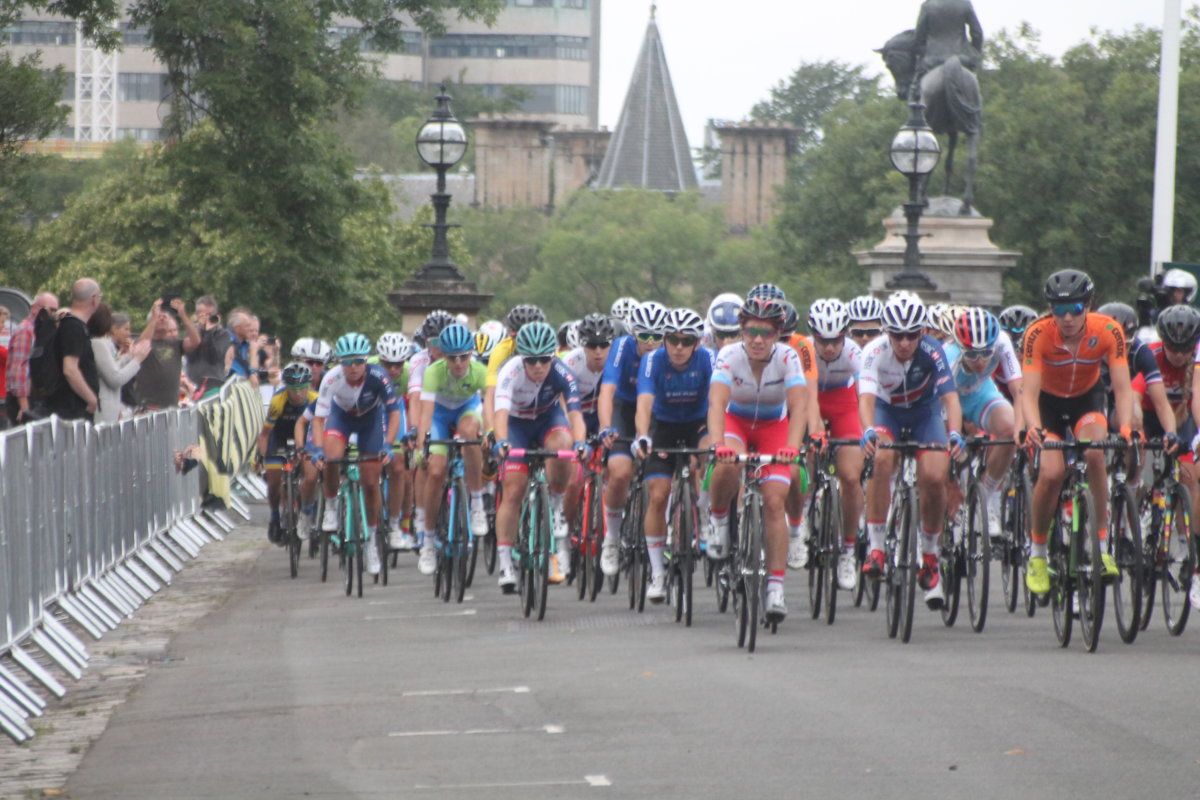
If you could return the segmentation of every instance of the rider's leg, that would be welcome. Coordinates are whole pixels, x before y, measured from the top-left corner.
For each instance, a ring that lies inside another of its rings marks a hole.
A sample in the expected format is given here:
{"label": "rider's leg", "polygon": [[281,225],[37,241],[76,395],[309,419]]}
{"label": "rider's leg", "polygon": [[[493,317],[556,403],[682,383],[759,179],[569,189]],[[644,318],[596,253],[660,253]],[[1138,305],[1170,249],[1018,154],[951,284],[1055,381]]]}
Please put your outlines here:
{"label": "rider's leg", "polygon": [[432,547],[437,533],[438,514],[444,499],[442,495],[447,467],[447,456],[440,453],[431,453],[427,459],[426,468],[426,495],[422,498],[423,516],[427,527],[418,534],[424,537],[425,547]]}
{"label": "rider's leg", "polygon": [[858,523],[864,499],[860,482],[864,461],[861,449],[854,447],[843,447],[838,449],[836,457],[837,477],[839,482],[842,510],[842,528],[843,546],[848,549],[857,543]]}
{"label": "rider's leg", "polygon": [[643,526],[651,570],[654,579],[664,572],[663,557],[666,535],[666,517],[671,485],[670,475],[656,474],[648,477],[645,484],[646,494],[646,505]]}
{"label": "rider's leg", "polygon": [[1046,558],[1048,537],[1051,523],[1065,476],[1065,467],[1062,452],[1042,449],[1037,481],[1033,488],[1031,504],[1031,557]]}
{"label": "rider's leg", "polygon": [[949,464],[949,456],[947,452],[930,450],[919,452],[917,468],[918,494],[921,520],[922,552],[936,554],[938,550],[938,541],[944,524],[946,505],[946,486]]}
{"label": "rider's leg", "polygon": [[497,552],[502,571],[513,569],[511,550],[516,537],[520,504],[524,496],[527,480],[527,474],[525,465],[510,460],[503,479],[503,492],[502,501],[496,513]]}
{"label": "rider's leg", "polygon": [[[1015,445],[996,445],[989,449],[985,473],[981,482],[986,502],[999,493],[1015,452]],[[1015,436],[1014,421],[1014,413],[1011,405],[1003,400],[994,404],[983,413],[982,420],[984,429],[995,439],[1011,439]],[[998,526],[998,520],[992,520],[993,525]]]}
{"label": "rider's leg", "polygon": [[380,480],[382,468],[382,462],[376,461],[365,461],[360,464],[361,484],[364,496],[367,524],[367,537],[371,536],[378,526],[382,499]]}
{"label": "rider's leg", "polygon": [[624,509],[633,475],[633,463],[628,453],[621,454],[611,452],[608,462],[608,472],[604,492],[605,520],[606,520],[604,542],[614,541],[620,530]]}

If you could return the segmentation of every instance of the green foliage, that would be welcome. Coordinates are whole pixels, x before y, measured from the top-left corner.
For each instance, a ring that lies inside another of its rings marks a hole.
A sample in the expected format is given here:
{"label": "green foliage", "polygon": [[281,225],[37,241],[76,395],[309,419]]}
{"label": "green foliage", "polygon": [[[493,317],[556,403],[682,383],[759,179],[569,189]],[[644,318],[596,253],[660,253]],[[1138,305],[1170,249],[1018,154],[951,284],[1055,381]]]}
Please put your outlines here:
{"label": "green foliage", "polygon": [[452,205],[452,211],[459,208],[454,218],[462,227],[454,230],[460,231],[473,258],[469,262],[459,261],[463,272],[475,283],[480,291],[493,294],[493,301],[482,311],[485,315],[500,318],[515,304],[523,301],[524,289],[538,264],[539,243],[552,224],[552,220],[539,209],[518,209],[498,210],[461,208]]}
{"label": "green foliage", "polygon": [[39,53],[29,54],[15,61],[9,52],[0,52],[0,170],[4,161],[15,156],[24,143],[28,141],[47,138],[65,122],[67,111],[65,106],[59,104],[66,78],[62,67],[47,72],[42,70]]}
{"label": "green foliage", "polygon": [[778,82],[771,90],[769,98],[756,104],[751,111],[751,117],[757,121],[777,121],[797,127],[796,143],[798,150],[805,150],[820,143],[827,114],[835,107],[847,101],[856,102],[873,97],[878,91],[878,79],[865,76],[866,67],[862,65],[855,66],[836,60],[802,62],[787,80]]}

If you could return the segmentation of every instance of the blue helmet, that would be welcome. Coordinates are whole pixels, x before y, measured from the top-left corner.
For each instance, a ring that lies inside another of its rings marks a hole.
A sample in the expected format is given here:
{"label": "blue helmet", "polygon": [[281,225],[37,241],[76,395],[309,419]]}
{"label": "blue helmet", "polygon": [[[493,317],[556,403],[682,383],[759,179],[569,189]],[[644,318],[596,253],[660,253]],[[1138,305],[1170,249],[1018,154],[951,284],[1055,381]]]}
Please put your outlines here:
{"label": "blue helmet", "polygon": [[437,346],[445,355],[455,355],[473,352],[475,343],[470,331],[467,327],[458,323],[454,323],[445,327],[437,338]]}
{"label": "blue helmet", "polygon": [[335,355],[338,360],[349,358],[369,356],[371,349],[371,344],[367,337],[360,333],[352,332],[343,335],[337,340],[335,348]]}

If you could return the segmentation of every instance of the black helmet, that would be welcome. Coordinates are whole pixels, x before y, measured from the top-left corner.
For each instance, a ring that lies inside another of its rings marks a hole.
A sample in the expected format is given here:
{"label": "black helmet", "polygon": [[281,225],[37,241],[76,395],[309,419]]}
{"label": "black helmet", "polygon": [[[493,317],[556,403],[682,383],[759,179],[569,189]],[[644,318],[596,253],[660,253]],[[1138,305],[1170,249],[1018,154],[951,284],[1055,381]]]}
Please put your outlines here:
{"label": "black helmet", "polygon": [[1136,311],[1127,304],[1119,302],[1111,302],[1103,305],[1098,309],[1098,313],[1111,317],[1121,325],[1127,339],[1131,339],[1140,324]]}
{"label": "black helmet", "polygon": [[789,336],[797,330],[799,322],[799,318],[797,310],[791,302],[784,300],[781,302],[784,308],[784,315],[781,330],[782,335]]}
{"label": "black helmet", "polygon": [[1023,305],[1015,305],[1005,308],[998,316],[998,321],[1002,329],[1017,339],[1023,334],[1026,329],[1039,315],[1034,309]]}
{"label": "black helmet", "polygon": [[455,323],[455,319],[448,311],[438,309],[429,313],[422,324],[421,332],[427,342],[435,343],[436,338],[441,334],[442,330],[451,324]]}
{"label": "black helmet", "polygon": [[595,313],[585,316],[580,322],[578,328],[578,336],[581,344],[610,344],[615,337],[615,329],[611,319],[605,315]]}
{"label": "black helmet", "polygon": [[1157,319],[1156,328],[1163,342],[1178,350],[1194,348],[1200,337],[1200,311],[1189,305],[1173,305],[1161,311]]}
{"label": "black helmet", "polygon": [[1094,294],[1094,284],[1091,278],[1084,272],[1073,269],[1064,269],[1054,273],[1048,278],[1044,287],[1044,297],[1050,303],[1088,302]]}
{"label": "black helmet", "polygon": [[525,325],[531,322],[544,322],[546,319],[544,312],[537,306],[526,304],[521,304],[512,308],[506,318],[506,324],[509,330],[516,331]]}

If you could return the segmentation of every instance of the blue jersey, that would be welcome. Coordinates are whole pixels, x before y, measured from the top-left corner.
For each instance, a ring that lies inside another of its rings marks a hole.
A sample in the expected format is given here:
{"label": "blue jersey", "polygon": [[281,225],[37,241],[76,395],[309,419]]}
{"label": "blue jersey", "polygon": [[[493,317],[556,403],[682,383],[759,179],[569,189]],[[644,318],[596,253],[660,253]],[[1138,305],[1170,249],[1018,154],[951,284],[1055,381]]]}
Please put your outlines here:
{"label": "blue jersey", "polygon": [[863,352],[863,362],[859,377],[859,393],[874,395],[880,403],[900,408],[908,408],[927,405],[947,394],[956,391],[956,385],[946,356],[939,342],[927,334],[922,338],[911,359],[903,363],[894,355],[889,336],[882,336],[868,344]]}
{"label": "blue jersey", "polygon": [[641,358],[637,351],[637,341],[632,335],[619,337],[613,344],[604,368],[601,385],[616,385],[615,398],[630,404],[636,404],[638,389],[638,375]]}
{"label": "blue jersey", "polygon": [[654,420],[669,423],[690,422],[707,417],[709,385],[713,370],[713,359],[710,350],[698,347],[686,366],[680,370],[671,365],[666,350],[660,348],[642,358],[637,381],[638,395],[652,395],[654,399],[652,413]]}
{"label": "blue jersey", "polygon": [[315,414],[319,417],[328,417],[334,405],[352,418],[380,412],[387,413],[399,410],[399,403],[392,389],[390,380],[383,368],[377,365],[369,365],[362,381],[357,384],[350,384],[344,375],[343,367],[339,365],[327,372],[321,384]]}

